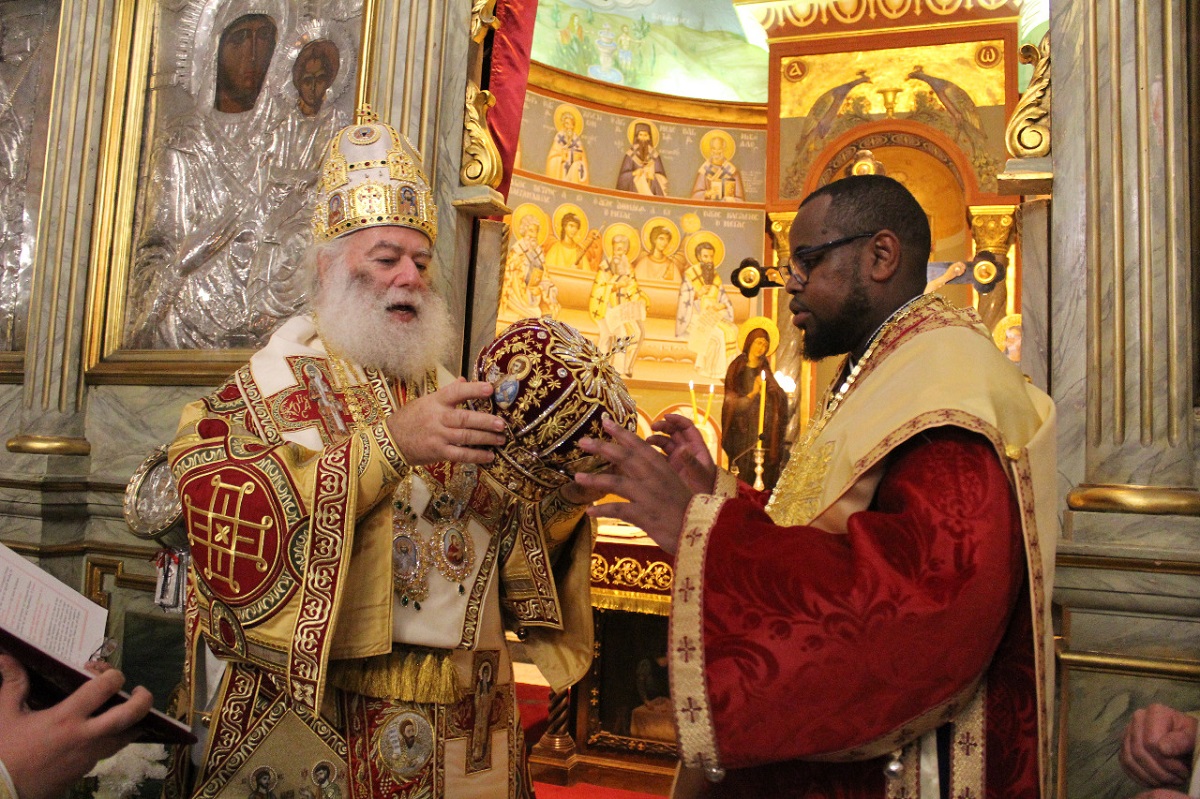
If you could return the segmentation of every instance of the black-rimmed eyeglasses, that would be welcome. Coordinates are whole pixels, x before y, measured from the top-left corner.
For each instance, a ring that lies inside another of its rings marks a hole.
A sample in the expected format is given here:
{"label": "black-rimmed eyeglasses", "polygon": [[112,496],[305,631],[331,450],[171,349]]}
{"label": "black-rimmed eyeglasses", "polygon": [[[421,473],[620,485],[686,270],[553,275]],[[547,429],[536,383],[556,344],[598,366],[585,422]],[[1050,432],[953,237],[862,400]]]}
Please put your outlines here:
{"label": "black-rimmed eyeglasses", "polygon": [[877,235],[880,231],[855,234],[820,244],[795,249],[787,265],[787,272],[802,286],[806,285],[812,272],[817,266],[825,254],[836,248],[855,241]]}

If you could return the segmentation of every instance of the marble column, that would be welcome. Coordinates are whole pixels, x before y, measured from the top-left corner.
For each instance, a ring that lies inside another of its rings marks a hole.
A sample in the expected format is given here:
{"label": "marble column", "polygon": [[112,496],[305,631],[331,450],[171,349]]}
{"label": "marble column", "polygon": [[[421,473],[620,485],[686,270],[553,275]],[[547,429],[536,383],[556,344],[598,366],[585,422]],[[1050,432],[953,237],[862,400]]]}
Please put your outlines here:
{"label": "marble column", "polygon": [[[0,455],[0,471],[5,479],[0,492],[0,534],[8,541],[26,542],[32,546],[63,543],[82,537],[86,516],[86,477],[89,467],[90,444],[85,437],[85,393],[81,366],[91,239],[93,199],[102,126],[113,7],[111,0],[63,0],[47,44],[56,49],[52,75],[45,76],[56,88],[44,113],[44,158],[36,223],[29,322],[24,352],[22,386],[6,389],[2,409],[6,447]],[[79,575],[66,566],[62,576],[75,583]]]}
{"label": "marble column", "polygon": [[1097,799],[1134,795],[1137,786],[1122,775],[1116,758],[1121,732],[1132,710],[1153,700],[1194,708],[1200,700],[1200,550],[1200,492],[1196,492],[1192,331],[1192,247],[1189,210],[1194,203],[1188,172],[1186,0],[1098,0],[1089,3],[1052,3],[1053,132],[1048,341],[1049,384],[1059,411],[1059,483],[1065,501],[1054,596],[1062,614],[1060,697],[1064,796]]}

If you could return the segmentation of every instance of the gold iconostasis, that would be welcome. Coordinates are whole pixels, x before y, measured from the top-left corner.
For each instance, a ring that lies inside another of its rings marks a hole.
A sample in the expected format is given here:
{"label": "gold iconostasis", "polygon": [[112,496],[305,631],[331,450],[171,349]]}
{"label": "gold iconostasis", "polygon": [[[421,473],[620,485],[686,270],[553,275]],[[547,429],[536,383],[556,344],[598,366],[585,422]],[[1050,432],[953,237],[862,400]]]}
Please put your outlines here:
{"label": "gold iconostasis", "polygon": [[1016,23],[1013,19],[968,29],[896,33],[872,37],[872,46],[836,53],[810,39],[771,41],[772,91],[765,105],[697,101],[642,92],[536,65],[531,73],[510,197],[498,327],[529,316],[549,315],[576,326],[609,353],[637,399],[641,432],[668,412],[695,419],[717,461],[754,479],[746,452],[762,435],[768,454],[764,482],[770,487],[783,455],[788,420],[809,410],[832,375],[833,364],[801,365],[784,295],[778,288],[743,297],[730,275],[748,257],[770,267],[786,257],[788,228],[799,200],[821,185],[853,173],[872,172],[894,176],[911,190],[929,214],[933,237],[928,289],[978,309],[1003,350],[1019,353],[1019,272],[1012,234],[1016,199],[998,194],[997,173],[1004,167],[1004,125],[1016,98]]}

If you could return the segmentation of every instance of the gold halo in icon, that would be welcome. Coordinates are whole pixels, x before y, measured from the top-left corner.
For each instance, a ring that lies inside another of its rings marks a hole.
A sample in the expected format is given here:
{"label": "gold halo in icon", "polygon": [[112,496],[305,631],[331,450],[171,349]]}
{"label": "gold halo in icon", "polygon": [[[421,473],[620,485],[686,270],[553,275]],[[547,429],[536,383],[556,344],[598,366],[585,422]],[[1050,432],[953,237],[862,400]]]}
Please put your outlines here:
{"label": "gold halo in icon", "polygon": [[767,357],[773,354],[778,346],[780,335],[778,327],[774,321],[765,316],[756,316],[748,319],[740,325],[738,330],[737,345],[739,351],[744,351],[745,342],[751,331],[755,329],[764,329],[768,336],[768,346]]}

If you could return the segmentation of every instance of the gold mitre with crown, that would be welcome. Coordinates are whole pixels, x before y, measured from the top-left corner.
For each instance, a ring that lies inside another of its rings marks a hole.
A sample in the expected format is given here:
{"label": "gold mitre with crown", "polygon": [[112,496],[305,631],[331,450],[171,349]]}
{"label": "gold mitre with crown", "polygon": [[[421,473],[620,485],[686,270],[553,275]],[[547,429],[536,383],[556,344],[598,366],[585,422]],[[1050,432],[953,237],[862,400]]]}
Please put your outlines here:
{"label": "gold mitre with crown", "polygon": [[338,131],[331,140],[322,166],[312,224],[314,237],[319,242],[326,242],[350,232],[374,226],[393,225],[408,227],[426,233],[432,245],[437,235],[437,211],[430,185],[420,165],[420,155],[409,141],[388,124],[380,122],[370,106],[364,104],[360,109],[355,123]]}

